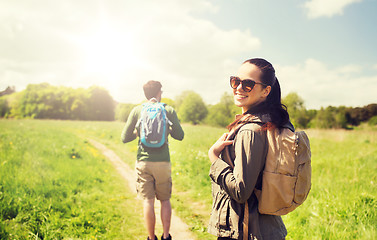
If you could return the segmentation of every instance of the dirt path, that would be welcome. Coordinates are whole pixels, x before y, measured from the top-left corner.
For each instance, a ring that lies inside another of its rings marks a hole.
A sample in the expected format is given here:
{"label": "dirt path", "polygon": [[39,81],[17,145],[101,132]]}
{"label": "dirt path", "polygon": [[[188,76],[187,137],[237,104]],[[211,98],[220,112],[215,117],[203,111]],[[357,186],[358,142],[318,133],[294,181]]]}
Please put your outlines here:
{"label": "dirt path", "polygon": [[[111,150],[102,144],[92,139],[89,139],[89,142],[95,147],[102,152],[103,155],[107,157],[127,183],[128,183],[130,190],[136,193],[135,183],[136,181],[136,175],[134,170],[133,170],[125,163]],[[183,222],[180,218],[175,215],[174,209],[172,213],[171,224],[171,228],[170,232],[173,238],[177,240],[194,240],[193,234],[188,230],[188,225]],[[161,234],[162,232],[162,228],[160,218],[160,206],[159,201],[156,201],[156,235]],[[139,210],[142,211],[142,209]]]}

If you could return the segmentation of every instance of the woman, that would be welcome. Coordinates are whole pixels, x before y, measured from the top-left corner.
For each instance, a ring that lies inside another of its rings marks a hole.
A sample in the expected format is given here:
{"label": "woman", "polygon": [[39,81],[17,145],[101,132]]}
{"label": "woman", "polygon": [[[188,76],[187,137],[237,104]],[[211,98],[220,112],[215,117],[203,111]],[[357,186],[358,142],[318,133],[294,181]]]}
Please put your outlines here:
{"label": "woman", "polygon": [[[233,92],[235,105],[242,109],[242,115],[238,116],[235,121],[228,126],[228,130],[231,131],[242,125],[236,133],[234,140],[227,140],[228,134],[224,134],[210,149],[208,154],[211,161],[210,176],[213,181],[213,206],[208,231],[220,239],[249,239],[280,240],[285,238],[287,231],[280,216],[266,215],[258,213],[258,201],[253,189],[261,189],[261,179],[268,148],[266,132],[268,129],[286,127],[294,130],[285,107],[281,102],[281,92],[279,83],[276,77],[274,68],[267,60],[255,58],[245,61],[238,70],[237,75],[230,78],[230,82]],[[229,145],[229,153],[232,163],[225,162],[220,155],[224,148]],[[244,220],[245,210],[249,212]],[[244,231],[247,235],[243,236]]]}

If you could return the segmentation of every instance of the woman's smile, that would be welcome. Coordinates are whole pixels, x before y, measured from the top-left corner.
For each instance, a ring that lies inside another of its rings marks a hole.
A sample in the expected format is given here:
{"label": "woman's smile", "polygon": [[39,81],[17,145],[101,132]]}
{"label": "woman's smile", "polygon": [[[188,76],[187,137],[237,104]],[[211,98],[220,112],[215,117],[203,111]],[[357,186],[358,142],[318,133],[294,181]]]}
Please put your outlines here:
{"label": "woman's smile", "polygon": [[235,93],[234,96],[235,100],[237,100],[241,101],[248,97],[247,95],[239,93]]}

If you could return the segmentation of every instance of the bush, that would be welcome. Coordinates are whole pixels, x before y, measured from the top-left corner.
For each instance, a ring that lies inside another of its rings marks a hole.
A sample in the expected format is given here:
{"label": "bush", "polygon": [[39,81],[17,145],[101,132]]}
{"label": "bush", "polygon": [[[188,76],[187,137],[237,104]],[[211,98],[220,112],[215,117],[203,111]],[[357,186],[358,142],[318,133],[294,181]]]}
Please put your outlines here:
{"label": "bush", "polygon": [[115,113],[115,120],[121,121],[122,122],[126,122],[131,111],[136,105],[134,104],[126,104],[120,103],[116,106]]}
{"label": "bush", "polygon": [[212,126],[225,127],[235,120],[235,116],[236,114],[241,112],[241,108],[237,107],[234,103],[232,94],[224,93],[221,98],[220,102],[218,104],[209,106],[208,109],[208,114],[205,120],[205,123]]}
{"label": "bush", "polygon": [[8,105],[7,99],[5,97],[1,97],[0,100],[0,117],[4,117],[9,113],[10,109]]}
{"label": "bush", "polygon": [[208,114],[208,110],[200,95],[194,92],[187,92],[186,94],[185,92],[185,96],[183,99],[183,103],[179,106],[178,115],[180,119],[184,122],[190,122],[195,125],[200,123],[207,115]]}
{"label": "bush", "polygon": [[373,116],[375,117],[370,118],[368,122],[368,125],[372,126],[376,126],[377,124],[377,116]]}
{"label": "bush", "polygon": [[347,124],[346,113],[345,115],[346,108],[342,106],[340,107],[335,107],[329,106],[329,107],[318,110],[315,117],[311,120],[310,125],[311,127],[327,129],[325,128],[342,128],[347,129]]}

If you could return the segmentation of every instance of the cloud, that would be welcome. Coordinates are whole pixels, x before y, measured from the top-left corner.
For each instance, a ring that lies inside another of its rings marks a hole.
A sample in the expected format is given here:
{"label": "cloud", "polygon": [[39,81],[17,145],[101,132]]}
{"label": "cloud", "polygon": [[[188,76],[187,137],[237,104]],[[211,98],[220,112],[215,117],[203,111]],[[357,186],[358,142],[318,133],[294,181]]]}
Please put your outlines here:
{"label": "cloud", "polygon": [[[27,1],[18,1],[18,4],[0,2],[0,9],[5,9],[9,11],[0,11],[0,44],[1,61],[8,63],[0,71],[0,87],[4,88],[8,85],[16,85],[17,90],[23,89],[27,84],[45,81],[55,85],[66,85],[74,87],[87,87],[94,84],[102,86],[109,90],[115,99],[122,102],[140,102],[143,98],[141,85],[149,79],[159,80],[163,83],[165,96],[173,98],[185,90],[194,90],[203,96],[204,100],[209,103],[217,102],[222,93],[228,88],[227,76],[237,69],[240,62],[237,58],[246,52],[250,53],[261,48],[261,41],[248,30],[223,30],[211,22],[196,16],[205,13],[211,14],[217,11],[217,7],[209,1],[196,0],[190,1],[177,1],[169,0],[157,1],[147,0],[142,2],[130,1],[70,1],[56,1],[42,1],[47,4],[31,4]],[[116,75],[112,73],[106,74],[106,70],[90,72],[84,70],[86,59],[82,48],[96,40],[89,37],[102,27],[117,33],[113,35],[129,40],[123,44],[132,44],[129,58],[121,58],[119,54],[127,55],[126,51],[115,51],[111,47],[112,41],[97,47],[105,48],[102,52],[113,51],[113,54],[91,55],[107,65],[125,66]],[[108,55],[110,59],[100,59]]]}
{"label": "cloud", "polygon": [[344,8],[351,4],[360,2],[363,0],[310,0],[312,1],[308,1],[304,4],[304,8],[306,8],[308,18],[313,19],[321,17],[332,17],[336,15],[342,15],[343,13]]}
{"label": "cloud", "polygon": [[[12,1],[0,1],[0,90],[10,86],[15,86],[17,91],[24,89],[27,85],[45,82],[58,86],[81,87],[96,85],[106,88],[117,102],[138,103],[144,100],[142,85],[147,81],[152,79],[161,81],[163,85],[164,97],[174,98],[185,90],[193,90],[201,95],[206,103],[217,103],[224,92],[230,92],[228,77],[236,72],[241,62],[260,50],[262,45],[260,39],[249,30],[232,29],[224,30],[208,20],[198,17],[203,14],[212,14],[219,9],[210,1],[195,0],[187,1],[164,0],[160,1],[145,0],[141,3],[137,1],[100,1],[82,0],[54,1],[40,0],[41,4],[32,4],[25,0],[18,0],[17,4]],[[307,108],[318,108],[322,106],[335,105],[356,106],[376,102],[374,90],[377,85],[376,65],[370,68],[353,64],[336,67],[328,67],[324,62],[308,58],[305,62],[292,65],[286,65],[274,62],[284,95],[290,92],[297,92],[305,101]],[[85,69],[87,57],[85,49],[88,45],[92,45],[90,56],[98,63],[107,63],[108,69]],[[107,39],[95,39],[102,27],[110,34]],[[130,46],[118,50],[111,44],[122,44]],[[99,42],[98,50],[93,42]],[[123,68],[113,71],[118,66]],[[371,73],[365,77],[365,72]]]}
{"label": "cloud", "polygon": [[[307,108],[310,109],[331,106],[361,106],[376,102],[375,91],[377,84],[377,72],[363,66],[355,65],[347,65],[335,68],[330,68],[320,61],[313,59],[307,59],[304,63],[291,66],[276,65],[277,77],[279,78],[282,89],[282,95],[284,96],[289,93],[295,92],[304,99]],[[365,76],[361,74],[368,70],[372,70],[371,76]]]}

